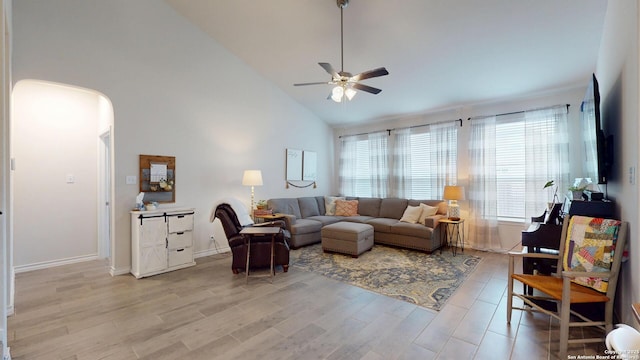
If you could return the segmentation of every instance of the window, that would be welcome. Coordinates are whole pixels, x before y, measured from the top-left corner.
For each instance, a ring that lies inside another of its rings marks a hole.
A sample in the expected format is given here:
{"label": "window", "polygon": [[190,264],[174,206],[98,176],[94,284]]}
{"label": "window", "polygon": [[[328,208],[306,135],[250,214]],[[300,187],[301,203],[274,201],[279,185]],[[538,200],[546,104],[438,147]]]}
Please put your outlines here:
{"label": "window", "polygon": [[[389,193],[391,196],[418,199],[437,199],[442,197],[442,192],[445,185],[455,183],[457,172],[456,164],[457,158],[457,123],[449,123],[394,130],[394,136],[389,136],[387,131],[363,135],[342,137],[340,155],[340,190],[342,195],[364,197],[386,197]],[[393,164],[391,172],[389,163]]]}
{"label": "window", "polygon": [[505,220],[523,221],[533,216],[540,215],[552,199],[542,188],[548,180],[554,180],[561,190],[569,185],[569,174],[567,120],[567,107],[563,105],[549,108],[474,120],[469,146],[470,170],[470,198],[473,216],[485,219],[494,218]]}
{"label": "window", "polygon": [[396,133],[394,151],[394,171],[395,181],[394,196],[416,199],[437,199],[442,197],[442,192],[445,185],[455,184],[457,177],[457,124],[449,123],[404,129]]}
{"label": "window", "polygon": [[387,160],[388,154],[387,145],[388,141],[386,132],[352,136],[347,136],[342,138],[341,147],[339,176],[341,194],[349,196],[366,197],[386,197],[388,185],[388,169]]}
{"label": "window", "polygon": [[497,214],[498,218],[509,219],[525,219],[525,127],[523,115],[516,119],[500,120],[496,121],[496,173],[497,195]]}

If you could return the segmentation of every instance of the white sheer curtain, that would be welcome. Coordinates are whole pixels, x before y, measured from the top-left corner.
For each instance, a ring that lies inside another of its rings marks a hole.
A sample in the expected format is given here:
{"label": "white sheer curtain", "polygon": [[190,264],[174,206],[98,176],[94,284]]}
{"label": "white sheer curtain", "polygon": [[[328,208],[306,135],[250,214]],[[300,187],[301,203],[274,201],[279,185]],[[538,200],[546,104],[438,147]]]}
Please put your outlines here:
{"label": "white sheer curtain", "polygon": [[390,192],[392,196],[402,198],[411,198],[411,196],[406,196],[412,192],[412,185],[413,181],[411,176],[405,176],[405,174],[410,174],[412,169],[411,135],[412,129],[410,128],[405,128],[394,131],[394,137],[392,155],[392,162],[393,166],[391,186],[392,188]]}
{"label": "white sheer curtain", "polygon": [[361,135],[345,136],[341,138],[341,147],[339,163],[339,180],[340,194],[350,196],[375,197],[386,197],[389,186],[388,148],[387,144],[388,132],[380,132]]}
{"label": "white sheer curtain", "polygon": [[338,176],[339,178],[340,194],[356,195],[357,185],[357,171],[358,149],[358,141],[366,140],[366,136],[345,136],[341,138],[341,148],[339,162],[339,172]]}
{"label": "white sheer curtain", "polygon": [[469,187],[468,191],[469,205],[469,237],[468,242],[470,247],[481,250],[496,251],[502,250],[501,244],[498,233],[497,207],[496,140],[496,118],[496,116],[479,119],[475,119],[471,123],[469,147]]}
{"label": "white sheer curtain", "polygon": [[376,133],[372,133],[368,135],[369,144],[369,148],[371,183],[371,197],[387,197],[389,186],[388,144],[388,138],[389,136],[387,132],[380,132]]}
{"label": "white sheer curtain", "polygon": [[437,176],[430,176],[432,193],[429,198],[434,199],[441,199],[443,195],[444,186],[457,184],[457,132],[459,127],[457,122],[446,122],[448,123],[435,124],[430,126],[431,138],[431,146],[429,147],[431,156],[430,167],[430,174],[437,174]]}
{"label": "white sheer curtain", "polygon": [[548,191],[543,191],[544,184],[550,180],[554,180],[558,190],[559,201],[563,201],[563,197],[570,184],[570,176],[568,126],[568,108],[564,105],[549,108],[527,111],[525,113],[525,214],[527,221],[533,216],[539,216],[553,199],[552,193],[555,189]]}
{"label": "white sheer curtain", "polygon": [[445,185],[457,183],[457,123],[452,122],[429,125],[400,129],[394,131],[392,186],[391,196],[418,199],[437,199],[442,198],[442,193]]}

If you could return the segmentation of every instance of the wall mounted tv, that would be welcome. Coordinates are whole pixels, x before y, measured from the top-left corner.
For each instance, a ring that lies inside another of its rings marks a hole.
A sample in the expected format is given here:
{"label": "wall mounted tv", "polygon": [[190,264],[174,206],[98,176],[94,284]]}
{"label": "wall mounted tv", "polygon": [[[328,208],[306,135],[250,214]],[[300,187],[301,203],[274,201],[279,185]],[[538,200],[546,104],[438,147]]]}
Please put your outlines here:
{"label": "wall mounted tv", "polygon": [[599,86],[595,74],[593,75],[581,106],[581,119],[583,132],[584,150],[585,159],[583,167],[583,171],[586,177],[593,179],[597,179],[597,184],[606,184],[613,157],[613,136],[606,137],[601,126],[600,101]]}

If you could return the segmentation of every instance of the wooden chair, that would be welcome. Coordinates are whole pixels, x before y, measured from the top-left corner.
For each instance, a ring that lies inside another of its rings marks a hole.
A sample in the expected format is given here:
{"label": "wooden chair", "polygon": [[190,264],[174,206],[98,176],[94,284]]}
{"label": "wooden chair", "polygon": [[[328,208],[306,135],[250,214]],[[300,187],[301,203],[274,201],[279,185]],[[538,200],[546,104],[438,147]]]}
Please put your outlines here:
{"label": "wooden chair", "polygon": [[[509,274],[508,287],[509,297],[507,307],[507,323],[510,323],[512,310],[539,311],[560,320],[560,342],[559,359],[567,359],[568,344],[583,343],[604,342],[605,335],[613,329],[613,308],[617,282],[627,234],[627,222],[578,216],[574,216],[569,220],[565,220],[563,224],[560,246],[558,255],[535,253],[523,253],[513,252],[509,253]],[[516,257],[551,258],[557,259],[557,268],[561,272],[550,275],[518,274],[514,273],[514,261]],[[570,327],[597,327],[605,332],[601,338],[569,339],[569,331]],[[596,304],[604,304],[604,320],[592,320],[593,315],[580,310],[576,304]],[[514,279],[535,290],[533,295],[514,293]],[[576,266],[581,260],[590,259],[590,254],[597,254],[596,259],[604,258],[605,262],[597,262],[595,267],[591,267],[592,260],[587,261],[587,265]],[[514,297],[521,299],[529,308],[514,307],[512,302]],[[549,310],[549,302],[555,303],[557,308]],[[610,264],[610,270],[605,270],[607,264]]]}

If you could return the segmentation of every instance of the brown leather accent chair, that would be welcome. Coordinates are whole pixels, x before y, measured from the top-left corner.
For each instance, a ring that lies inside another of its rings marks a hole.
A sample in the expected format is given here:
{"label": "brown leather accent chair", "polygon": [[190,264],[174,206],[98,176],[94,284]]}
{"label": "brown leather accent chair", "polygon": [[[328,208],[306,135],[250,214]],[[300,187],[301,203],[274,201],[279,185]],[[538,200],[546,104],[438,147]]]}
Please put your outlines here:
{"label": "brown leather accent chair", "polygon": [[[229,204],[224,203],[217,206],[214,216],[220,220],[232,252],[232,270],[235,275],[246,269],[247,249],[247,239],[239,233],[243,228],[239,222],[236,213]],[[250,263],[251,268],[266,268],[270,267],[271,243],[271,235],[265,236],[252,236],[251,242]],[[283,221],[275,221],[264,224],[258,224],[254,226],[278,226],[283,228],[282,232],[276,235],[274,247],[274,266],[281,265],[284,272],[288,272],[289,262],[289,246],[287,240],[287,233],[285,229],[285,225]]]}

